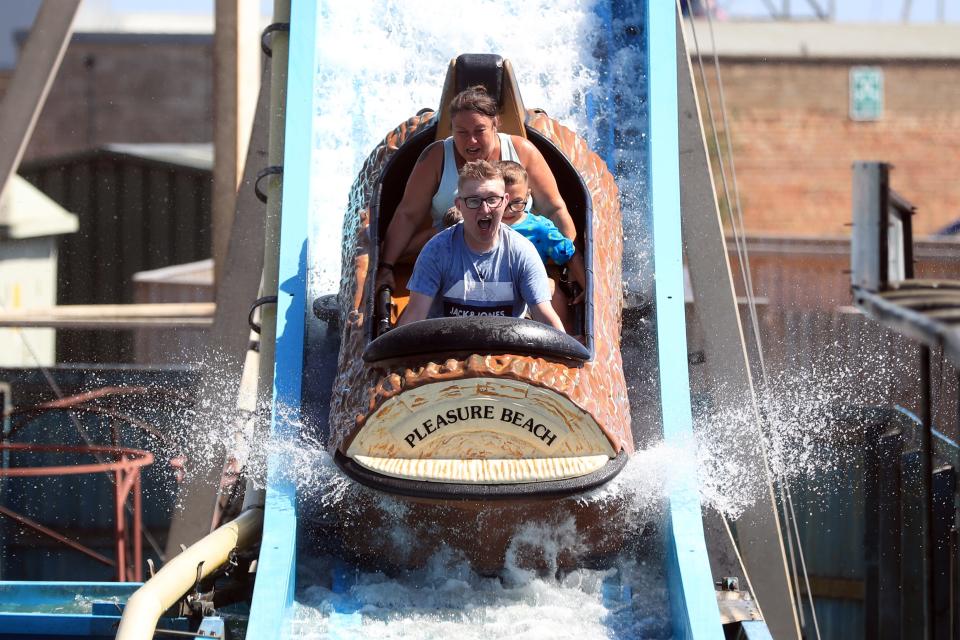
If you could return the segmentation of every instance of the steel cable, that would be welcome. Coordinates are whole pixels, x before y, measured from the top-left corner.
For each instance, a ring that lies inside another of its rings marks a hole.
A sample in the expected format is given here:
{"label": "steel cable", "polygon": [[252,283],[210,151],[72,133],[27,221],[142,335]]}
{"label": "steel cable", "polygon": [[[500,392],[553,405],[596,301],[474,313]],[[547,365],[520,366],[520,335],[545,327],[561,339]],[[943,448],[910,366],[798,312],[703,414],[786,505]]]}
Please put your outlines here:
{"label": "steel cable", "polygon": [[[762,382],[761,405],[767,405],[770,386],[764,355],[746,241],[746,233],[731,141],[731,131],[728,118],[712,15],[707,10],[706,17],[709,28],[718,93],[720,114],[726,139],[725,151],[729,160],[732,189],[727,179],[727,164],[724,160],[724,147],[721,143],[694,20],[690,20],[691,33],[694,41],[699,72],[704,92],[713,140],[715,144],[722,185],[733,235],[753,332]],[[798,556],[809,603],[816,638],[821,638],[816,612],[789,483],[781,474],[776,474],[783,489],[784,516],[787,540],[789,550],[792,578],[795,587],[798,612],[802,625],[806,626],[799,586],[795,556]],[[763,410],[761,420],[766,421],[770,413]],[[689,12],[689,0],[683,0],[687,4]]]}

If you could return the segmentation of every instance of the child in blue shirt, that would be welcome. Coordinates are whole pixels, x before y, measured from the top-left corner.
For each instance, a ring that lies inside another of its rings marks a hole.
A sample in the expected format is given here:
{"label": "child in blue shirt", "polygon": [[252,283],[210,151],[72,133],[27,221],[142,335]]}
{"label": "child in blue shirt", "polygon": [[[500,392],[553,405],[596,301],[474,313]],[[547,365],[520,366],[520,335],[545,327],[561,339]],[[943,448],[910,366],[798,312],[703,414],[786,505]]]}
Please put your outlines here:
{"label": "child in blue shirt", "polygon": [[554,223],[547,218],[533,213],[529,210],[532,204],[526,171],[520,164],[512,161],[502,161],[498,163],[503,173],[508,201],[502,220],[523,235],[533,243],[545,264],[550,260],[559,265],[566,265],[575,254],[575,248],[572,241],[562,235]]}
{"label": "child in blue shirt", "polygon": [[[526,169],[518,163],[507,160],[498,163],[503,174],[507,198],[507,204],[501,221],[523,235],[533,243],[545,265],[550,261],[561,266],[566,265],[569,269],[571,281],[585,284],[585,270],[581,254],[577,253],[573,242],[564,236],[550,219],[531,212],[532,201]],[[554,287],[552,305],[569,331],[572,325],[572,314],[569,307],[581,301],[583,296],[582,292],[572,302],[560,287]]]}

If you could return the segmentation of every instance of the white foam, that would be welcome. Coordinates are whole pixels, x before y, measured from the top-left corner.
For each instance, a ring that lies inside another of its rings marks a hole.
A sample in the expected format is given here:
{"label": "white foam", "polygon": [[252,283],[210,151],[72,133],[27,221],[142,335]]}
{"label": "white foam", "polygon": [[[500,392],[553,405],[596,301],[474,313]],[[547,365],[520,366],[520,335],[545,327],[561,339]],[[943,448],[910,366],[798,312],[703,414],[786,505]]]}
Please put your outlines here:
{"label": "white foam", "polygon": [[[670,631],[660,606],[665,598],[662,577],[648,567],[629,561],[607,570],[580,569],[558,578],[515,569],[500,577],[479,576],[467,564],[448,549],[440,549],[423,569],[392,577],[378,572],[348,572],[345,588],[336,589],[331,577],[337,570],[330,557],[312,558],[302,568],[297,582],[310,585],[298,594],[292,635],[299,638],[325,638],[340,632],[366,638],[454,638],[465,640],[498,637],[521,637],[533,639],[626,637],[635,638],[670,638]],[[530,532],[530,542],[543,531]]]}
{"label": "white foam", "polygon": [[351,186],[365,158],[386,133],[424,107],[437,108],[448,62],[462,53],[497,53],[512,61],[526,107],[542,107],[555,118],[581,132],[587,128],[582,105],[586,91],[595,83],[590,38],[596,18],[589,3],[578,0],[481,1],[469,3],[419,1],[398,3],[328,2],[318,22],[318,74],[316,79],[315,158],[311,171],[318,188],[312,203],[311,287],[317,295],[338,290],[340,278],[340,229]]}

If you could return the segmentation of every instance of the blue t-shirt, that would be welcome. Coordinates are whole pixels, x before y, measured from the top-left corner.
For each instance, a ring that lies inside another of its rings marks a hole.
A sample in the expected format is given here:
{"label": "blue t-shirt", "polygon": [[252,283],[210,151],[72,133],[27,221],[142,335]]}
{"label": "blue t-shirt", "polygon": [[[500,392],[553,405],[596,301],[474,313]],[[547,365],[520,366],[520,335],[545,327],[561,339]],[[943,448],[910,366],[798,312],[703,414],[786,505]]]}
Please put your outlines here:
{"label": "blue t-shirt", "polygon": [[525,219],[510,226],[533,243],[544,263],[550,258],[558,265],[566,264],[574,255],[575,249],[573,242],[564,236],[552,221],[545,217],[528,212]]}
{"label": "blue t-shirt", "polygon": [[500,224],[499,243],[491,251],[480,254],[474,252],[466,245],[462,223],[442,231],[429,240],[418,257],[408,286],[409,290],[435,298],[429,317],[462,316],[523,316],[527,304],[534,305],[549,301],[551,297],[545,268],[534,247],[528,240],[505,224]]}

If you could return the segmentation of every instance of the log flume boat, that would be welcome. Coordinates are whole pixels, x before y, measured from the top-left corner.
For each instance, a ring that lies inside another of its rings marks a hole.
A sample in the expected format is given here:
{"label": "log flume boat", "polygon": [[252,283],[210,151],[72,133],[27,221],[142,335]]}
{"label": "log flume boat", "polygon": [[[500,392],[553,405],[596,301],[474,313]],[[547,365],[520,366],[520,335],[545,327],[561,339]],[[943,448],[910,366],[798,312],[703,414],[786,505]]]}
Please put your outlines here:
{"label": "log flume boat", "polygon": [[[342,283],[339,297],[342,337],[330,417],[330,447],[337,465],[353,480],[372,489],[365,505],[354,505],[372,531],[401,519],[409,535],[346,535],[354,552],[404,565],[416,564],[443,543],[461,551],[479,568],[496,568],[516,549],[515,535],[520,527],[548,522],[554,529],[567,521],[575,527],[578,541],[561,555],[572,563],[578,556],[609,553],[623,543],[617,501],[588,501],[582,496],[615,478],[633,452],[629,404],[619,348],[622,304],[621,263],[623,244],[618,190],[610,171],[583,139],[539,109],[525,110],[510,61],[495,55],[468,54],[451,61],[437,112],[425,109],[391,131],[369,156],[356,180],[344,224]],[[412,272],[412,261],[395,265],[396,290],[378,293],[374,285],[379,246],[417,158],[430,143],[448,137],[451,129],[447,106],[456,93],[475,84],[484,84],[501,107],[499,132],[526,137],[545,157],[575,225],[587,273],[585,301],[574,309],[576,337],[528,319],[505,317],[435,318],[398,327],[394,326],[409,297],[405,285]],[[390,509],[376,497],[389,494]]]}

